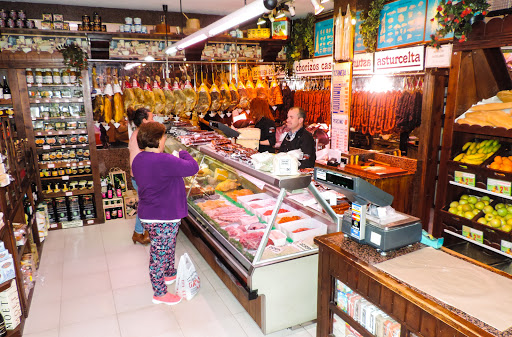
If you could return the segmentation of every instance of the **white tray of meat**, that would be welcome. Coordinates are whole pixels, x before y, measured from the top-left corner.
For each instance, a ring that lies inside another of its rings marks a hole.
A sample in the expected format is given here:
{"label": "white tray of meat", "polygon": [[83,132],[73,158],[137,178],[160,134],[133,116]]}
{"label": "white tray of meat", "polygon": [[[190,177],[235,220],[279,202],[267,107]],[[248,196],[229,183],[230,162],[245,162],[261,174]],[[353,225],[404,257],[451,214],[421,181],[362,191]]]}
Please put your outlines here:
{"label": "white tray of meat", "polygon": [[289,237],[294,241],[298,241],[317,236],[327,234],[327,226],[323,223],[314,219],[310,218],[301,220],[289,222],[281,224],[281,230]]}
{"label": "white tray of meat", "polygon": [[269,195],[265,193],[258,193],[260,194],[255,194],[251,195],[243,196],[237,198],[237,202],[238,202],[244,206],[244,207],[248,208],[248,203],[249,203],[253,201],[259,201],[271,199],[275,199]]}
{"label": "white tray of meat", "polygon": [[264,234],[263,232],[259,231],[252,231],[244,234],[239,238],[239,242],[241,243],[243,247],[249,250],[257,250]]}
{"label": "white tray of meat", "polygon": [[229,237],[234,239],[239,240],[241,236],[245,234],[247,232],[245,226],[239,225],[235,225],[231,226],[224,227],[224,228],[227,232],[229,236]]}
{"label": "white tray of meat", "polygon": [[270,199],[253,201],[246,203],[245,207],[253,213],[256,213],[257,210],[260,209],[272,206],[276,204],[277,200],[272,198],[268,198]]}
{"label": "white tray of meat", "polygon": [[[255,209],[254,212],[258,217],[267,223],[271,221],[271,217],[276,205],[275,204],[269,207]],[[283,204],[281,204],[281,206],[278,212],[278,214],[284,214],[292,212],[297,211],[297,210],[287,205]]]}
{"label": "white tray of meat", "polygon": [[297,221],[300,220],[307,219],[311,218],[307,215],[303,213],[298,211],[293,211],[295,212],[291,212],[280,214],[277,217],[274,225],[277,229],[282,231],[282,226],[284,223]]}
{"label": "white tray of meat", "polygon": [[259,222],[256,222],[251,224],[246,227],[245,227],[247,231],[263,231],[267,228],[268,224]]}
{"label": "white tray of meat", "polygon": [[282,246],[286,244],[287,235],[282,232],[278,230],[271,230],[269,237],[269,239],[273,241],[274,246]]}

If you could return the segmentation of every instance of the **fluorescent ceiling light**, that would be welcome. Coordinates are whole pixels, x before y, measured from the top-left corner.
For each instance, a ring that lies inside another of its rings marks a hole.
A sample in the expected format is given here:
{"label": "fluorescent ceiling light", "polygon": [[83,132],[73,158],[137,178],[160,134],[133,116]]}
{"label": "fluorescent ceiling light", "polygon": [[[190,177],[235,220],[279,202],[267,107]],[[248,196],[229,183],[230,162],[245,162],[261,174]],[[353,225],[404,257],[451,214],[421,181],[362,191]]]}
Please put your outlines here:
{"label": "fluorescent ceiling light", "polygon": [[311,0],[312,5],[313,4],[315,11],[315,15],[317,15],[321,13],[324,9],[324,6],[320,5],[317,0]]}
{"label": "fluorescent ceiling light", "polygon": [[129,70],[139,66],[142,64],[140,63],[127,63],[124,68],[125,70]]}
{"label": "fluorescent ceiling light", "polygon": [[199,34],[201,35],[194,36],[192,35],[187,38],[183,39],[177,46],[177,49],[185,49],[185,48],[204,40],[208,38],[207,37],[206,34]]}
{"label": "fluorescent ceiling light", "polygon": [[149,55],[147,55],[144,59],[144,61],[148,62],[155,61],[155,58],[153,56]]}
{"label": "fluorescent ceiling light", "polygon": [[178,50],[177,49],[176,47],[172,47],[168,48],[165,52],[168,54],[176,54]]}
{"label": "fluorescent ceiling light", "polygon": [[257,22],[258,27],[259,26],[265,24],[266,24],[266,20],[262,17],[260,17]]}
{"label": "fluorescent ceiling light", "polygon": [[321,2],[321,4],[329,2],[329,0],[321,0],[320,4]]}

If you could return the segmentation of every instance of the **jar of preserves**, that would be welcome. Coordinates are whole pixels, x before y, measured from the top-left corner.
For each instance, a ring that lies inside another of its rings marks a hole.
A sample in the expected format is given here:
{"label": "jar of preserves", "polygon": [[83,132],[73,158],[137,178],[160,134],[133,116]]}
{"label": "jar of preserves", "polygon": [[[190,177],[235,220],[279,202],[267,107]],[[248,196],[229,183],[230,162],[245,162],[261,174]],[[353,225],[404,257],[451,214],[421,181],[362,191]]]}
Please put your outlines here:
{"label": "jar of preserves", "polygon": [[6,10],[5,9],[1,9],[0,12],[0,18],[2,19],[6,19],[8,18],[8,14]]}
{"label": "jar of preserves", "polygon": [[16,10],[10,10],[10,12],[9,17],[13,19],[13,20],[17,20],[18,18],[18,14]]}
{"label": "jar of preserves", "polygon": [[77,80],[77,75],[75,70],[73,69],[71,69],[70,74],[70,82],[71,84],[75,84]]}
{"label": "jar of preserves", "polygon": [[62,73],[62,83],[65,84],[69,84],[70,82],[70,75],[67,69],[64,69]]}
{"label": "jar of preserves", "polygon": [[34,84],[35,82],[34,75],[31,68],[27,68],[26,71],[26,79],[28,84]]}
{"label": "jar of preserves", "polygon": [[90,19],[88,15],[83,15],[82,18],[82,22],[85,26],[86,22],[88,24],[90,23]]}
{"label": "jar of preserves", "polygon": [[46,84],[52,84],[53,80],[53,75],[50,69],[45,69],[43,76],[43,83]]}
{"label": "jar of preserves", "polygon": [[36,69],[35,72],[35,83],[38,84],[42,84],[44,82],[43,78],[43,74],[41,70],[42,69]]}
{"label": "jar of preserves", "polygon": [[57,69],[53,69],[52,77],[53,79],[53,83],[56,84],[60,84],[62,83],[61,78],[60,71]]}
{"label": "jar of preserves", "polygon": [[24,11],[23,10],[19,10],[18,13],[18,18],[22,20],[26,20],[26,15]]}

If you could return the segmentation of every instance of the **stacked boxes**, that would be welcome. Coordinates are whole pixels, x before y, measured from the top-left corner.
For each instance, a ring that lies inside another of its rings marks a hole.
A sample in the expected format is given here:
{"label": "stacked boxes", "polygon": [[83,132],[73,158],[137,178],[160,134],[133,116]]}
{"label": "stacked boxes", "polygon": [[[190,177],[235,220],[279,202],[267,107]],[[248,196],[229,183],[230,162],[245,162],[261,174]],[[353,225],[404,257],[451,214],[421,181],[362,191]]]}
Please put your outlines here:
{"label": "stacked boxes", "polygon": [[6,290],[0,293],[0,309],[5,321],[6,329],[11,330],[15,329],[20,323],[20,318],[22,314],[21,309],[18,293],[15,280],[13,280],[10,287]]}
{"label": "stacked boxes", "polygon": [[94,203],[94,198],[92,194],[87,194],[85,195],[81,195],[79,200],[80,206],[81,218],[85,220],[86,219],[91,219],[96,218],[96,213]]}
{"label": "stacked boxes", "polygon": [[68,205],[68,219],[71,221],[76,220],[80,220],[81,218],[80,206],[79,197],[77,196],[69,196],[71,197],[67,197]]}
{"label": "stacked boxes", "polygon": [[44,198],[44,202],[47,206],[48,215],[48,219],[50,224],[58,222],[56,213],[53,201],[53,199],[49,198],[45,199]]}
{"label": "stacked boxes", "polygon": [[[337,306],[360,324],[371,333],[378,337],[399,337],[400,335],[401,325],[377,307],[352,290],[337,279]],[[355,336],[354,329],[347,329],[345,334]]]}
{"label": "stacked boxes", "polygon": [[0,283],[6,282],[7,280],[15,278],[15,274],[14,263],[12,255],[9,253],[5,247],[3,242],[0,242]]}
{"label": "stacked boxes", "polygon": [[[36,215],[36,222],[38,229],[40,241],[42,242],[48,234],[49,224],[50,226],[49,214],[48,210],[50,206],[51,207],[53,213],[53,207],[52,203],[49,205],[45,202],[41,203],[37,206],[35,217]],[[51,203],[51,199],[49,199],[50,201]]]}
{"label": "stacked boxes", "polygon": [[41,28],[44,29],[69,30],[69,24],[68,22],[64,22],[63,15],[59,14],[43,13],[42,17],[43,19],[41,22]]}
{"label": "stacked boxes", "polygon": [[128,219],[135,218],[137,214],[138,200],[138,196],[136,191],[134,190],[129,190],[123,193],[123,194],[125,209],[125,218]]}
{"label": "stacked boxes", "polygon": [[58,198],[54,198],[54,202],[56,215],[57,222],[64,221],[68,221],[68,211],[67,206],[66,197],[56,197]]}

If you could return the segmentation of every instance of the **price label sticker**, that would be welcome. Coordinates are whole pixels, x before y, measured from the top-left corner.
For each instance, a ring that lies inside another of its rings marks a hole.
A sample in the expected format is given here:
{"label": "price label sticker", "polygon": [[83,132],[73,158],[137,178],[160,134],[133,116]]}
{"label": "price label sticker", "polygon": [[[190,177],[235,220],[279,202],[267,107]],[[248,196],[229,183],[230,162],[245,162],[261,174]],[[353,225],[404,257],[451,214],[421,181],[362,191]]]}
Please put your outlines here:
{"label": "price label sticker", "polygon": [[87,224],[94,224],[94,220],[89,220],[88,219]]}
{"label": "price label sticker", "polygon": [[35,102],[36,103],[40,103],[40,100],[36,99]]}
{"label": "price label sticker", "polygon": [[43,145],[43,149],[45,150],[49,150],[50,148],[50,146],[48,145]]}
{"label": "price label sticker", "polygon": [[510,242],[505,240],[501,240],[501,251],[510,255],[512,255],[512,242]]}
{"label": "price label sticker", "polygon": [[89,161],[86,162],[88,166],[89,165],[92,163]]}
{"label": "price label sticker", "polygon": [[60,103],[60,99],[55,99],[55,101],[54,99],[55,103]]}
{"label": "price label sticker", "polygon": [[72,148],[76,148],[76,145],[72,145]]}
{"label": "price label sticker", "polygon": [[275,246],[274,245],[270,245],[266,247],[265,250],[267,250],[277,255],[281,253],[283,249]]}
{"label": "price label sticker", "polygon": [[67,147],[64,145],[62,145],[61,148],[64,149]]}
{"label": "price label sticker", "polygon": [[41,136],[43,134],[41,132],[37,132],[36,134],[37,136]]}
{"label": "price label sticker", "polygon": [[72,166],[75,167],[78,165],[76,163],[72,163]]}
{"label": "price label sticker", "polygon": [[61,135],[64,133],[62,131],[58,131],[58,134]]}
{"label": "price label sticker", "polygon": [[65,192],[65,196],[72,196],[73,194],[70,190],[69,192]]}
{"label": "price label sticker", "polygon": [[40,83],[37,84],[38,87],[42,87],[42,84]]}
{"label": "price label sticker", "polygon": [[72,166],[68,163],[65,165],[68,167]]}
{"label": "price label sticker", "polygon": [[294,245],[301,250],[305,251],[309,250],[313,250],[315,248],[301,241],[297,241],[299,242],[294,242]]}
{"label": "price label sticker", "polygon": [[476,177],[475,179],[475,174],[460,171],[456,171],[455,170],[454,175],[455,182],[461,184],[469,186],[475,187]]}
{"label": "price label sticker", "polygon": [[76,134],[76,131],[71,131],[71,134]]}
{"label": "price label sticker", "polygon": [[51,135],[54,133],[52,131],[47,131],[49,132],[46,134]]}
{"label": "price label sticker", "polygon": [[65,119],[65,117],[64,116],[60,116],[60,119]]}
{"label": "price label sticker", "polygon": [[487,183],[487,190],[492,192],[509,196],[511,196],[511,182],[494,179],[488,178]]}
{"label": "price label sticker", "polygon": [[47,116],[46,116],[42,119],[47,120],[50,118]]}
{"label": "price label sticker", "polygon": [[57,228],[58,226],[58,224],[51,224],[50,227],[53,228]]}
{"label": "price label sticker", "polygon": [[51,168],[55,168],[55,164],[48,164],[48,166],[46,167]]}
{"label": "price label sticker", "polygon": [[68,176],[62,176],[62,180],[68,180],[71,178]]}
{"label": "price label sticker", "polygon": [[474,241],[481,243],[483,243],[483,232],[467,226],[462,225],[462,235],[467,238]]}

